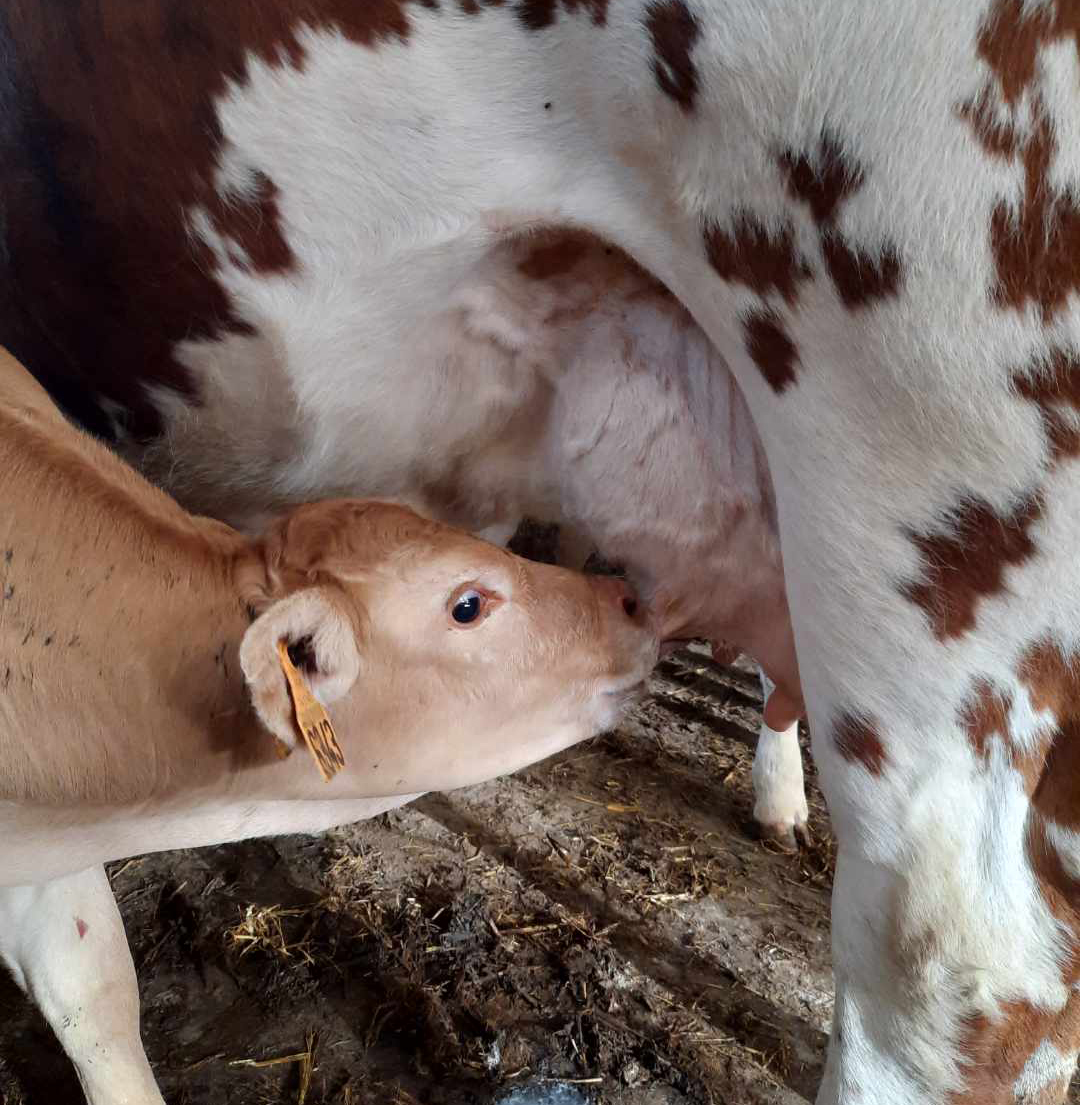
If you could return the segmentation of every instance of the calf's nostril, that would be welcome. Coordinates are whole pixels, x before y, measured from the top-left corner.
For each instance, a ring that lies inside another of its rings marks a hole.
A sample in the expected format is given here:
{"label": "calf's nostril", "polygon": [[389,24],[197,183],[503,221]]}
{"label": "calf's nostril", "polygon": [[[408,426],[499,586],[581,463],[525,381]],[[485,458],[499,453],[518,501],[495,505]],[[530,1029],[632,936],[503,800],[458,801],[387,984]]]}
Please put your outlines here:
{"label": "calf's nostril", "polygon": [[637,600],[628,596],[622,599],[622,606],[624,611],[628,617],[632,618],[636,615],[638,608]]}

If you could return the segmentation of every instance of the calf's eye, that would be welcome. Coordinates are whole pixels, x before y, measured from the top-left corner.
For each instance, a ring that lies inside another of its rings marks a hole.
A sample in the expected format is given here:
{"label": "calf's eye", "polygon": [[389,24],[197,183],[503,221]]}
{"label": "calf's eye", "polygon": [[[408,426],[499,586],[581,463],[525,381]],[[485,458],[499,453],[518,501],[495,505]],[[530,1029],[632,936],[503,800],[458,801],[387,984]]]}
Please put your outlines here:
{"label": "calf's eye", "polygon": [[451,615],[454,621],[460,624],[465,625],[475,622],[482,613],[484,604],[484,597],[479,591],[469,589],[465,591],[458,596],[451,609]]}

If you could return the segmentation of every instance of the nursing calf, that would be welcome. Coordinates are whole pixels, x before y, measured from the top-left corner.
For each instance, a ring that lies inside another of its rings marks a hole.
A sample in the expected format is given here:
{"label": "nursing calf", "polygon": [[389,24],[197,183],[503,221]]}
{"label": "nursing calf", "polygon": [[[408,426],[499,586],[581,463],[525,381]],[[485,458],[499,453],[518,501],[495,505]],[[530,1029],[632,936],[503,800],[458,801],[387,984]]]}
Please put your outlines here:
{"label": "nursing calf", "polygon": [[[648,618],[625,585],[531,563],[397,506],[348,499],[301,506],[253,542],[217,522],[187,514],[93,440],[66,424],[42,390],[11,357],[0,351],[0,832],[0,953],[20,985],[36,1000],[76,1066],[91,1105],[161,1103],[138,1037],[138,992],[122,925],[101,864],[133,853],[218,843],[263,834],[318,830],[381,812],[425,790],[458,787],[512,771],[612,725],[657,659],[657,642]],[[279,762],[273,740],[295,744],[292,709],[276,650],[281,640],[333,714],[347,762],[327,786],[304,755]]]}

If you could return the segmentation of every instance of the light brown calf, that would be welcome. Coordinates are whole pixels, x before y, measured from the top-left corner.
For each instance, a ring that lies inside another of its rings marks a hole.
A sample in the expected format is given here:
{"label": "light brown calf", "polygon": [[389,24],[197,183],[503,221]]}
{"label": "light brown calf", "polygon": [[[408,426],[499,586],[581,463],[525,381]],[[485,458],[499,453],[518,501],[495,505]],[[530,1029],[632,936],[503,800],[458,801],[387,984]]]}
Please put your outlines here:
{"label": "light brown calf", "polygon": [[[300,507],[253,543],[217,522],[188,515],[98,443],[66,424],[42,389],[0,349],[0,834],[0,954],[43,1011],[77,1066],[91,1105],[158,1105],[161,1100],[139,1043],[137,990],[122,927],[100,863],[147,850],[208,844],[268,833],[318,830],[389,808],[424,790],[455,788],[514,770],[610,726],[655,662],[658,641],[626,586],[532,563],[395,505],[342,500]],[[275,647],[283,638],[335,721],[347,766],[326,785],[306,754],[278,761],[273,737],[295,744],[290,702]]]}

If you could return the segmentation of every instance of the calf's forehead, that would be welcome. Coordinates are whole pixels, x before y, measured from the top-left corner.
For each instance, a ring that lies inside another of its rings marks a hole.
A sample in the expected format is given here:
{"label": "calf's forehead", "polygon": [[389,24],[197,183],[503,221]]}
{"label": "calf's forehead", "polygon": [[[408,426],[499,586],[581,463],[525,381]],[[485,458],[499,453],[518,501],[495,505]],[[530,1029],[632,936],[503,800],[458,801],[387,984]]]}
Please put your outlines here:
{"label": "calf's forehead", "polygon": [[344,573],[347,577],[353,569],[357,580],[373,575],[383,580],[395,579],[412,584],[428,582],[447,585],[471,581],[490,586],[507,585],[526,576],[530,566],[527,562],[497,547],[454,530],[445,529],[399,539],[378,542],[351,559]]}

